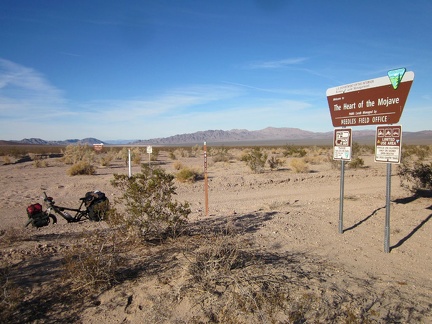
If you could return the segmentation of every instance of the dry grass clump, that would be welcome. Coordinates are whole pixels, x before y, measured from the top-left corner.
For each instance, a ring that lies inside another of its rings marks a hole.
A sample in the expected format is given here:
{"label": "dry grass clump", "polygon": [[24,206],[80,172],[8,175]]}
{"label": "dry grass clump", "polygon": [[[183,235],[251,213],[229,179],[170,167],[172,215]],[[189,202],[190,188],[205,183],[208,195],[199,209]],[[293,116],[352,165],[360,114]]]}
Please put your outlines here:
{"label": "dry grass clump", "polygon": [[0,288],[1,292],[0,297],[0,322],[5,323],[9,323],[13,317],[14,313],[16,313],[24,297],[24,290],[13,283],[10,279],[10,264],[4,261],[0,261]]}
{"label": "dry grass clump", "polygon": [[307,162],[306,162],[304,158],[295,158],[291,160],[290,165],[294,171],[294,172],[299,173],[305,173],[309,171],[309,167]]}
{"label": "dry grass clump", "polygon": [[352,168],[357,169],[355,168],[360,168],[364,166],[364,161],[363,159],[359,157],[356,157],[352,159],[348,164],[349,167]]}
{"label": "dry grass clump", "polygon": [[72,165],[68,170],[68,175],[72,176],[79,175],[91,175],[95,174],[96,170],[94,166],[89,163],[84,161],[80,161]]}
{"label": "dry grass clump", "polygon": [[185,167],[184,166],[180,161],[175,161],[173,164],[173,166],[175,170],[179,170]]}
{"label": "dry grass clump", "polygon": [[33,153],[29,153],[29,157],[33,160],[33,165],[37,168],[41,168],[50,166],[49,165],[47,159],[44,159],[40,157],[42,156]]}
{"label": "dry grass clump", "polygon": [[6,164],[11,164],[12,162],[12,158],[8,155],[6,155],[2,157],[3,159],[3,164],[8,165]]}
{"label": "dry grass clump", "polygon": [[72,293],[78,293],[82,294],[91,292],[92,293],[108,288],[117,281],[119,274],[119,270],[123,260],[121,256],[121,244],[118,233],[105,231],[96,231],[90,235],[85,233],[82,239],[82,243],[76,245],[71,249],[66,252],[63,264],[63,280],[69,283]]}

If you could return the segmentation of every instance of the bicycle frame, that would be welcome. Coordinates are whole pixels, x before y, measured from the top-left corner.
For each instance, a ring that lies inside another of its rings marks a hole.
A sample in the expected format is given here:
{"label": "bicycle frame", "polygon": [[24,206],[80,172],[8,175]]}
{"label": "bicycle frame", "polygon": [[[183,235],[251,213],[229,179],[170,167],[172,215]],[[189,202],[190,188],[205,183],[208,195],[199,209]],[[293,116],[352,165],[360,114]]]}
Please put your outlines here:
{"label": "bicycle frame", "polygon": [[[55,203],[52,197],[48,197],[44,191],[44,201],[47,207],[47,211],[45,211],[49,214],[52,210],[57,214],[61,216],[69,222],[78,222],[80,221],[82,217],[87,218],[88,218],[88,213],[87,209],[81,209],[84,203],[85,198],[80,198],[81,202],[81,203],[78,209],[74,208],[64,207],[55,205]],[[75,212],[75,215],[73,216],[69,213],[66,211],[71,211]]]}

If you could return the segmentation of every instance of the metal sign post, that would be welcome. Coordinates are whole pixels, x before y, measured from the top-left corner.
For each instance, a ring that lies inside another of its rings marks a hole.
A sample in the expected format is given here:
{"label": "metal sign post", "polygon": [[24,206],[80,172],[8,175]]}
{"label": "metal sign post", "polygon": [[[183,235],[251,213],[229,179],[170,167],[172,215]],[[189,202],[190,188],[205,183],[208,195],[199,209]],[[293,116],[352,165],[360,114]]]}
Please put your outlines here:
{"label": "metal sign post", "polygon": [[343,160],[341,160],[341,172],[340,191],[340,195],[339,214],[339,227],[338,225],[339,233],[342,234],[343,234],[343,215],[344,195],[344,177],[345,161]]}
{"label": "metal sign post", "polygon": [[150,168],[151,158],[152,150],[152,146],[148,145],[150,146],[147,146],[147,151],[149,158],[149,166]]}
{"label": "metal sign post", "polygon": [[340,129],[335,129],[334,134],[334,138],[333,143],[334,147],[333,158],[335,160],[341,160],[341,169],[340,192],[339,220],[339,233],[343,235],[343,213],[344,191],[344,181],[345,161],[350,161],[352,152],[352,130],[349,128],[344,128]]}
{"label": "metal sign post", "polygon": [[384,244],[384,252],[389,254],[390,250],[390,211],[391,181],[391,163],[387,163],[387,176],[386,197],[386,212],[385,223]]}
{"label": "metal sign post", "polygon": [[204,142],[204,184],[205,202],[205,215],[208,216],[208,184],[207,165],[207,149],[206,142]]}
{"label": "metal sign post", "polygon": [[385,253],[390,253],[390,210],[391,188],[391,175],[392,163],[400,164],[401,157],[402,135],[402,125],[388,125],[386,126],[378,126],[376,131],[375,144],[375,162],[383,162],[387,163],[386,188],[386,214],[385,219],[384,242],[384,249]]}

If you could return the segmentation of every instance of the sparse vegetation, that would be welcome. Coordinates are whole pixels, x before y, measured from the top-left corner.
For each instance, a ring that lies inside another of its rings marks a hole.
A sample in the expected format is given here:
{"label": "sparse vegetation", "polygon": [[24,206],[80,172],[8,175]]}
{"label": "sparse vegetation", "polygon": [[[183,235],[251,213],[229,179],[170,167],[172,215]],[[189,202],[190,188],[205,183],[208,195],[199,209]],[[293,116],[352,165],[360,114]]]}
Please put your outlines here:
{"label": "sparse vegetation", "polygon": [[94,161],[95,154],[93,148],[88,145],[68,145],[64,151],[63,153],[63,157],[62,159],[64,163],[69,164],[75,164],[82,161],[85,161],[90,164]]}
{"label": "sparse vegetation", "polygon": [[241,160],[247,164],[254,173],[261,173],[264,171],[264,167],[268,156],[267,153],[263,152],[262,148],[258,147],[254,147],[248,152],[244,154],[241,158]]}
{"label": "sparse vegetation", "polygon": [[[338,179],[335,172],[330,172],[327,159],[339,165],[328,153],[329,149],[303,147],[307,155],[294,151],[285,160],[290,169],[254,175],[233,157],[245,152],[241,161],[261,160],[270,151],[272,156],[265,162],[272,171],[282,165],[283,148],[235,148],[209,149],[211,157],[222,163],[211,170],[211,216],[204,219],[198,191],[202,185],[180,185],[182,196],[194,199],[192,204],[176,202],[174,180],[181,182],[195,181],[203,175],[187,165],[198,165],[201,161],[188,158],[199,154],[195,146],[185,159],[169,161],[172,147],[163,151],[161,166],[175,172],[171,174],[143,163],[141,171],[130,178],[125,175],[115,175],[112,183],[115,189],[110,195],[115,205],[100,223],[59,224],[57,228],[0,230],[1,251],[0,272],[0,323],[74,322],[99,321],[104,317],[131,321],[190,323],[337,323],[426,322],[432,315],[427,287],[420,287],[427,279],[427,275],[412,276],[412,283],[402,278],[405,271],[396,271],[391,283],[376,269],[369,273],[349,270],[368,261],[362,252],[342,265],[326,255],[327,251],[344,256],[364,245],[361,237],[366,229],[363,223],[376,222],[373,209],[383,205],[372,196],[378,191],[367,192],[373,203],[360,211],[348,241],[334,239],[335,221],[327,215],[333,214],[337,204],[331,191],[325,198],[313,196],[317,190],[326,190],[331,180],[337,191]],[[413,148],[405,164],[401,164],[398,174],[410,190],[417,194],[418,189],[432,191],[432,165],[424,148]],[[408,253],[424,233],[429,213],[418,215],[425,202],[419,199],[408,208],[401,208],[404,216],[410,214],[410,222],[396,222],[391,233],[397,245],[409,240],[399,251],[413,258],[415,251]],[[105,169],[100,178],[106,179],[115,169],[124,172],[123,160],[112,161],[121,149],[103,152],[96,156],[103,166],[103,157],[113,168]],[[34,170],[37,157],[29,155],[33,160],[20,165],[3,166],[4,170],[21,170],[38,175],[50,170]],[[355,192],[344,197],[351,206],[363,205],[364,192]],[[367,168],[352,173],[354,182],[369,172]],[[383,167],[379,166],[371,171],[382,176]],[[314,165],[314,173],[299,175],[292,174],[309,172],[309,165]],[[241,206],[248,211],[236,209],[238,200]],[[322,243],[326,251],[315,250]],[[226,191],[221,197],[216,190]],[[412,284],[420,288],[412,292]],[[65,194],[69,187],[59,189]],[[264,171],[265,164],[257,169]],[[225,199],[232,194],[233,200]],[[72,165],[76,167],[85,160]]]}
{"label": "sparse vegetation", "polygon": [[302,147],[300,147],[292,145],[287,145],[284,150],[283,152],[283,156],[286,157],[304,157],[307,153],[307,151]]}
{"label": "sparse vegetation", "polygon": [[271,170],[279,169],[282,165],[283,165],[284,161],[274,156],[273,156],[267,161]]}
{"label": "sparse vegetation", "polygon": [[426,194],[426,192],[432,193],[432,162],[428,164],[429,163],[416,162],[412,164],[408,163],[403,163],[399,166],[398,173],[400,180],[401,186],[405,188],[414,193],[420,194],[421,193]]}
{"label": "sparse vegetation", "polygon": [[211,156],[212,156],[212,160],[214,163],[221,162],[229,162],[230,160],[230,155],[228,151],[228,148],[224,147],[220,147],[216,148],[212,148],[210,152]]}
{"label": "sparse vegetation", "polygon": [[191,168],[183,166],[176,175],[176,179],[181,182],[187,182],[191,183],[203,178],[203,174]]}
{"label": "sparse vegetation", "polygon": [[91,175],[95,174],[96,170],[94,166],[84,161],[80,161],[72,165],[68,170],[68,175],[72,176],[81,175]]}
{"label": "sparse vegetation", "polygon": [[9,323],[14,314],[18,309],[23,299],[24,295],[24,290],[21,288],[16,286],[10,279],[10,264],[2,261],[0,264],[0,288],[1,292],[0,297],[0,322],[5,323]]}
{"label": "sparse vegetation", "polygon": [[364,161],[363,159],[359,157],[356,157],[349,161],[348,165],[350,168],[354,168],[354,169],[363,167],[364,165]]}
{"label": "sparse vegetation", "polygon": [[157,168],[152,169],[146,165],[142,165],[141,169],[141,173],[136,174],[130,178],[125,175],[114,174],[114,178],[111,182],[113,186],[122,190],[123,194],[119,199],[119,202],[124,204],[125,210],[127,214],[125,218],[128,224],[139,231],[140,235],[145,239],[161,239],[169,236],[174,237],[180,234],[183,230],[190,212],[189,206],[188,202],[180,203],[174,200],[173,197],[176,193],[176,189],[173,183],[174,176],[165,172],[163,169]]}
{"label": "sparse vegetation", "polygon": [[82,244],[76,245],[66,252],[63,263],[63,280],[70,282],[72,293],[85,294],[98,292],[109,287],[116,282],[122,259],[120,255],[120,246],[116,232],[101,231],[94,231],[91,235],[84,235]]}
{"label": "sparse vegetation", "polygon": [[294,172],[299,173],[305,173],[309,171],[309,167],[307,163],[304,158],[295,158],[291,160],[290,165],[294,171]]}

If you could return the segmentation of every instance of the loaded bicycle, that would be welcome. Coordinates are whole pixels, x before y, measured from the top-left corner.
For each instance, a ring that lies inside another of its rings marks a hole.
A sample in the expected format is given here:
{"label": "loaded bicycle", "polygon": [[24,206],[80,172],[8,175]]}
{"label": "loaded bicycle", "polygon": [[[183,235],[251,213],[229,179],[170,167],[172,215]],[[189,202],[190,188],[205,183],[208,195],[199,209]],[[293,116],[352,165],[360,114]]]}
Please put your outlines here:
{"label": "loaded bicycle", "polygon": [[43,192],[43,199],[47,209],[43,211],[42,205],[38,203],[33,204],[27,207],[28,220],[25,226],[31,225],[38,228],[49,225],[50,223],[55,224],[57,223],[57,218],[52,212],[64,218],[69,223],[81,221],[83,219],[88,219],[92,221],[98,221],[102,220],[109,209],[109,200],[103,192],[99,191],[91,191],[86,193],[84,197],[80,198],[81,202],[79,208],[73,208],[60,206],[56,205],[53,197],[47,196],[46,192]]}

